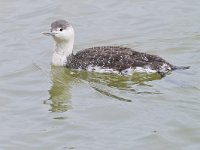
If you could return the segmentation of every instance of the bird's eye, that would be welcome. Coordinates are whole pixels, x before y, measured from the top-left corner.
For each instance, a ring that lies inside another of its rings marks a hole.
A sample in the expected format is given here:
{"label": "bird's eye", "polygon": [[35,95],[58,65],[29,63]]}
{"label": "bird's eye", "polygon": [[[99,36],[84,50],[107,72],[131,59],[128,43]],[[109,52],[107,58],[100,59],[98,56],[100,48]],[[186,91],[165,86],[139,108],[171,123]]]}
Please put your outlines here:
{"label": "bird's eye", "polygon": [[62,27],[61,29],[60,27],[60,31],[63,31]]}

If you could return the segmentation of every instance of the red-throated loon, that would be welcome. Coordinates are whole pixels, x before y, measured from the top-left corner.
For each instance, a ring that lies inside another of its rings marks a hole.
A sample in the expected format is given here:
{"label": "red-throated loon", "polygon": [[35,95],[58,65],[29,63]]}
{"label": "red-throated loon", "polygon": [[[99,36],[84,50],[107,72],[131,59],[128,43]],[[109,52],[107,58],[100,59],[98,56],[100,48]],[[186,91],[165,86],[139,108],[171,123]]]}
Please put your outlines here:
{"label": "red-throated loon", "polygon": [[74,35],[74,30],[72,26],[68,22],[64,20],[57,20],[51,24],[51,31],[43,33],[44,35],[48,35],[52,36],[55,42],[55,47],[52,60],[52,64],[56,66],[65,66],[68,68],[84,70],[102,72],[99,70],[104,70],[106,72],[110,72],[114,73],[125,74],[131,70],[134,71],[139,71],[137,70],[151,72],[166,73],[173,70],[178,69],[187,69],[190,67],[178,67],[173,65],[166,61],[162,58],[158,56],[135,51],[131,48],[116,46],[104,46],[88,48],[80,51],[73,55]]}

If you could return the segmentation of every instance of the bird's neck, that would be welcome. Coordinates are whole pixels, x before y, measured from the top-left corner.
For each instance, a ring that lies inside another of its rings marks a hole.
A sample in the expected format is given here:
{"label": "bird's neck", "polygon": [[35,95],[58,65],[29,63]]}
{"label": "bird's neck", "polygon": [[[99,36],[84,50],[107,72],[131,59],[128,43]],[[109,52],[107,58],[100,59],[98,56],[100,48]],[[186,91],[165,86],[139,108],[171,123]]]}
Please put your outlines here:
{"label": "bird's neck", "polygon": [[65,66],[67,62],[67,57],[71,55],[73,50],[74,38],[71,39],[67,41],[55,41],[55,47],[52,60],[52,64],[55,66]]}

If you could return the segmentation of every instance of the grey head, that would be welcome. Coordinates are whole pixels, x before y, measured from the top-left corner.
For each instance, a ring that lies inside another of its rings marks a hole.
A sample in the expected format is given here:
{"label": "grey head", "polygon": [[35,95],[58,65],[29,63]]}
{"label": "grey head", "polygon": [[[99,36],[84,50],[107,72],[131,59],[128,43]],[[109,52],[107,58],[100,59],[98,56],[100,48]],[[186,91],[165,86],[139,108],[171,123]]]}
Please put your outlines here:
{"label": "grey head", "polygon": [[51,24],[51,32],[54,30],[61,29],[59,30],[63,30],[68,29],[66,28],[72,25],[68,24],[70,23],[65,20],[57,20],[52,23]]}
{"label": "grey head", "polygon": [[44,35],[52,36],[53,38],[56,42],[60,42],[72,40],[74,39],[74,32],[73,28],[70,24],[70,23],[65,20],[58,20],[54,21],[52,24],[51,22],[51,27],[50,32],[43,32]]}
{"label": "grey head", "polygon": [[56,36],[54,35],[58,34],[58,32],[62,32],[64,30],[68,30],[66,29],[71,27],[70,23],[65,20],[64,20],[60,19],[62,20],[57,20],[52,23],[51,22],[51,27],[50,32],[41,32],[45,35]]}

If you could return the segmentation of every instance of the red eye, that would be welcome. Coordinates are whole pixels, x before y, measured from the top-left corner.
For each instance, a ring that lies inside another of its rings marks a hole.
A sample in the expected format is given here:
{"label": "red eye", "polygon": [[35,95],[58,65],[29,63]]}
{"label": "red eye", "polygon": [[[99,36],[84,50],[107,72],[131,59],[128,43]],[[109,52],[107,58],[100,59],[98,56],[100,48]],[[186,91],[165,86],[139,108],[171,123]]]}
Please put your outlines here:
{"label": "red eye", "polygon": [[62,27],[60,30],[61,31],[63,31]]}

